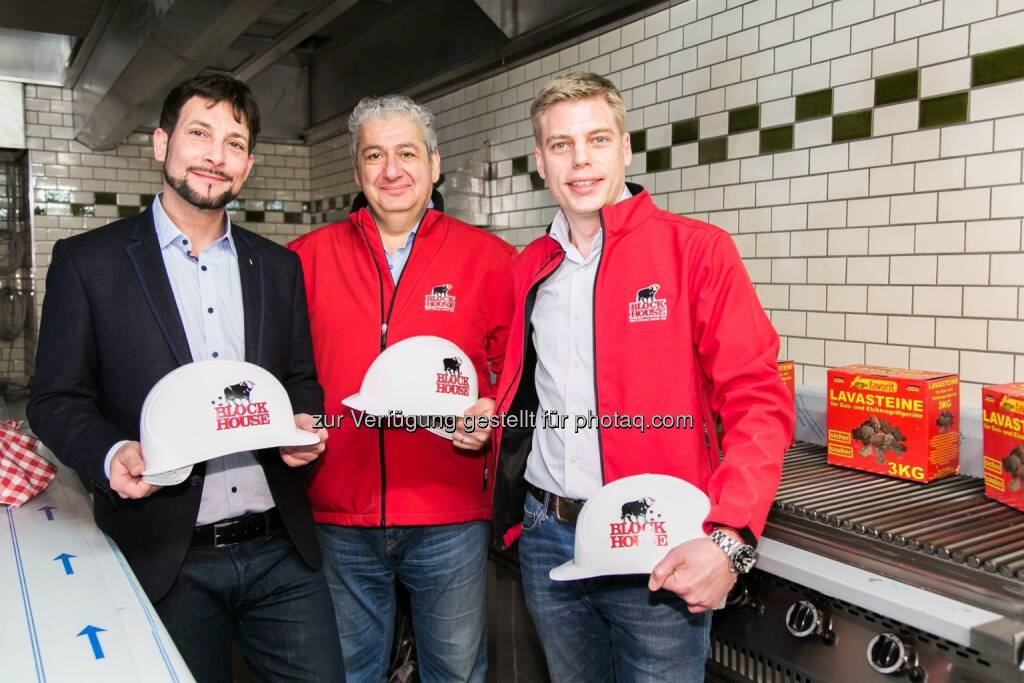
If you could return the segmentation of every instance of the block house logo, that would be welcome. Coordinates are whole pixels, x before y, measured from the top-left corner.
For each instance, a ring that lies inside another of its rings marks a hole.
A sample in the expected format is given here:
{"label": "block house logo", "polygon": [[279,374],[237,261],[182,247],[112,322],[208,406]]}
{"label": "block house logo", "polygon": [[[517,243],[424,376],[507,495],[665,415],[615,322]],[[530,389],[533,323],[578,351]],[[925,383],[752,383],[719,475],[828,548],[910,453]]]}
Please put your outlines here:
{"label": "block house logo", "polygon": [[629,323],[667,320],[668,314],[667,299],[656,297],[661,285],[654,283],[638,290],[635,297],[635,301],[629,303]]}
{"label": "block house logo", "polygon": [[449,294],[449,292],[452,288],[452,284],[448,283],[434,286],[425,298],[424,309],[428,311],[437,311],[454,313],[456,304],[456,297]]}
{"label": "block house logo", "polygon": [[456,357],[449,357],[443,359],[443,372],[436,372],[436,384],[435,393],[442,394],[450,394],[466,396],[470,394],[469,378],[461,373],[462,358]]}
{"label": "block house logo", "polygon": [[217,431],[223,431],[242,428],[248,428],[270,424],[270,415],[265,401],[252,401],[252,394],[255,384],[249,379],[224,387],[223,394],[212,401],[215,422]]}
{"label": "block house logo", "polygon": [[657,547],[668,547],[668,533],[665,522],[661,520],[662,516],[655,511],[653,507],[656,500],[652,497],[646,497],[624,503],[621,508],[620,521],[609,523],[609,540],[611,549],[627,548],[643,545],[651,545]]}

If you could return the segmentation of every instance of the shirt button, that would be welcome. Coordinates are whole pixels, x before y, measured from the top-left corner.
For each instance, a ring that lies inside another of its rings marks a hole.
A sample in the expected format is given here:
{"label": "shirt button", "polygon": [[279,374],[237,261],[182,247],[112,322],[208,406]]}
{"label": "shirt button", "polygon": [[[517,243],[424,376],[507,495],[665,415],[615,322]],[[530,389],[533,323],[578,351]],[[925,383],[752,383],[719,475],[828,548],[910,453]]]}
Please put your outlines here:
{"label": "shirt button", "polygon": [[231,487],[231,492],[233,493],[237,493],[237,487],[233,487],[235,486]]}
{"label": "shirt button", "polygon": [[189,243],[187,239],[183,239],[182,242],[183,245],[188,245],[188,243]]}
{"label": "shirt button", "polygon": [[212,314],[214,311],[215,310],[211,307],[208,308],[208,313]]}
{"label": "shirt button", "polygon": [[208,271],[207,266],[203,265],[201,267],[202,272],[203,271]]}
{"label": "shirt button", "polygon": [[578,313],[574,315],[575,320],[581,320],[581,314],[578,314]]}
{"label": "shirt button", "polygon": [[218,358],[219,357],[219,353],[215,351],[212,353],[212,357],[214,358]]}

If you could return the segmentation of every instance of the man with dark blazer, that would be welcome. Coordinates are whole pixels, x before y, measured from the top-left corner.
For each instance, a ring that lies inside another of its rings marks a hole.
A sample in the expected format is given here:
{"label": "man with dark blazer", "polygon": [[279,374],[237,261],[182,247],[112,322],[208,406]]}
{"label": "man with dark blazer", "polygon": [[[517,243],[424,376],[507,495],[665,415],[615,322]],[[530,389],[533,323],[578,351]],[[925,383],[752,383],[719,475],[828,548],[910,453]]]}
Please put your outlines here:
{"label": "man with dark blazer", "polygon": [[[164,188],[146,212],[55,243],[49,269],[28,416],[33,429],[58,457],[93,484],[95,522],[118,543],[198,681],[231,681],[231,641],[234,637],[250,667],[264,680],[338,681],[344,677],[331,600],[321,567],[321,555],[305,488],[305,476],[325,446],[326,430],[314,430],[311,414],[322,413],[323,394],[314,369],[303,280],[298,257],[285,249],[230,222],[224,208],[240,191],[252,167],[260,117],[256,104],[246,84],[224,76],[204,76],[181,83],[168,94],[154,139],[154,157],[164,165]],[[287,389],[300,428],[320,433],[321,442],[313,446],[237,453],[197,465],[185,483],[161,488],[142,481],[145,459],[138,440],[141,408],[149,389],[167,373],[188,362],[217,358],[249,361],[273,373]]]}

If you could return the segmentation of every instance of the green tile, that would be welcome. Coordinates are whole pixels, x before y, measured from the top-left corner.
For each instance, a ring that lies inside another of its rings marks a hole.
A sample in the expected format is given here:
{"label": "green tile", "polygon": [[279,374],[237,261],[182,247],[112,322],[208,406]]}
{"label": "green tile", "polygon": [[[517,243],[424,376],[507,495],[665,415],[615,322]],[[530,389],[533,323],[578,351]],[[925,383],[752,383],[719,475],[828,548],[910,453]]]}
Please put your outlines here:
{"label": "green tile", "polygon": [[699,126],[697,118],[685,120],[672,123],[672,144],[675,145],[696,141],[699,137]]}
{"label": "green tile", "polygon": [[764,154],[791,150],[793,147],[794,125],[788,125],[760,130],[760,138],[759,153]]}
{"label": "green tile", "polygon": [[545,187],[545,182],[544,180],[537,171],[534,171],[529,174],[530,178],[531,188],[534,190],[543,190]]}
{"label": "green tile", "polygon": [[803,94],[796,97],[795,108],[795,115],[796,121],[800,121],[832,115],[833,99],[833,94],[831,88]]}
{"label": "green tile", "polygon": [[105,205],[116,205],[116,193],[108,192],[95,192],[95,203]]}
{"label": "green tile", "polygon": [[833,143],[850,140],[870,137],[872,128],[872,110],[865,110],[856,112],[834,116],[832,122],[832,137]]}
{"label": "green tile", "polygon": [[70,202],[70,191],[66,190],[45,190],[45,202],[53,202],[66,203]]}
{"label": "green tile", "polygon": [[730,134],[757,129],[759,126],[759,105],[752,105],[752,106],[735,109],[729,111],[728,120],[728,130]]}
{"label": "green tile", "polygon": [[71,206],[71,210],[72,216],[81,217],[93,217],[95,214],[95,207],[91,204],[73,204]]}
{"label": "green tile", "polygon": [[34,206],[33,214],[37,216],[46,216],[46,210],[44,206],[38,204]]}
{"label": "green tile", "polygon": [[265,210],[270,211],[284,211],[284,205],[283,201],[279,200],[270,200],[265,202]]}
{"label": "green tile", "polygon": [[646,135],[646,130],[638,130],[630,133],[631,148],[633,152],[645,152],[647,140]]}
{"label": "green tile", "polygon": [[245,218],[244,220],[248,223],[263,223],[265,220],[265,215],[263,211],[258,211],[246,210],[244,213]]}
{"label": "green tile", "polygon": [[513,174],[523,174],[528,172],[528,159],[526,155],[513,158],[512,163],[512,168]]}
{"label": "green tile", "polygon": [[925,128],[968,121],[968,92],[964,92],[924,99],[920,101],[919,118],[919,128]]}
{"label": "green tile", "polygon": [[[338,198],[334,197],[330,197],[328,201],[327,211],[329,210],[337,208],[337,202]],[[342,198],[342,206],[344,206],[346,202]]]}
{"label": "green tile", "polygon": [[702,164],[720,161],[727,159],[727,137],[723,136],[715,138],[698,141],[698,163]]}
{"label": "green tile", "polygon": [[296,212],[286,212],[284,215],[284,221],[287,223],[299,224],[303,223],[303,214]]}
{"label": "green tile", "polygon": [[646,172],[650,173],[653,172],[668,170],[671,165],[671,148],[663,148],[661,149],[647,151],[646,156]]}
{"label": "green tile", "polygon": [[881,77],[875,79],[875,97],[874,101],[875,107],[914,99],[918,97],[918,88],[919,72],[916,68],[911,70]]}
{"label": "green tile", "polygon": [[154,195],[150,194],[141,194],[140,197],[140,205],[146,207],[152,204],[154,199]]}
{"label": "green tile", "polygon": [[230,201],[226,206],[226,210],[230,211],[239,210],[243,208],[243,202],[237,198]]}
{"label": "green tile", "polygon": [[1013,47],[977,55],[972,58],[972,86],[976,87],[989,84],[1024,78],[1024,45]]}
{"label": "green tile", "polygon": [[117,208],[119,217],[124,218],[133,216],[137,215],[140,211],[140,207],[134,206],[129,206],[119,205]]}

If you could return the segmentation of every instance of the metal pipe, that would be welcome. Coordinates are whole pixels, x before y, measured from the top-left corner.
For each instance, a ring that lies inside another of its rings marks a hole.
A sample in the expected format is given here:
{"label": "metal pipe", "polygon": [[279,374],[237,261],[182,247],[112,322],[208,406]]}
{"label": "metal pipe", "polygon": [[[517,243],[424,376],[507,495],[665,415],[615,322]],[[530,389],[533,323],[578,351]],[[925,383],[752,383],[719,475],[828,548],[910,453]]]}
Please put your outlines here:
{"label": "metal pipe", "polygon": [[[978,568],[986,564],[988,560],[995,558],[1005,558],[1009,555],[1019,554],[1024,558],[1024,537],[1018,537],[1017,540],[1011,542],[1004,545],[994,545],[982,551],[974,550],[966,559],[966,563],[970,566]],[[995,571],[995,566],[989,571]]]}
{"label": "metal pipe", "polygon": [[908,530],[927,527],[941,521],[947,521],[951,524],[961,523],[964,512],[976,508],[986,500],[980,494],[976,500],[970,500],[943,507],[943,514],[936,516],[932,510],[921,510],[912,515],[908,515],[899,525],[881,530],[879,536],[883,541],[901,543],[899,535]]}
{"label": "metal pipe", "polygon": [[890,504],[882,506],[872,513],[852,521],[854,530],[860,532],[869,525],[873,525],[883,520],[893,520],[893,514],[897,515],[896,519],[908,512],[921,509],[922,506],[930,507],[945,501],[955,501],[978,497],[978,492],[972,482],[965,482],[963,487],[952,487],[943,491],[937,491],[905,500],[895,501]]}
{"label": "metal pipe", "polygon": [[920,502],[883,514],[854,520],[853,530],[859,533],[864,533],[879,539],[883,529],[893,524],[904,520],[910,515],[925,513],[934,514],[935,506],[940,505],[944,508],[948,505],[967,503],[978,504],[980,496],[976,491],[968,490],[969,491],[951,492],[939,498]]}
{"label": "metal pipe", "polygon": [[916,530],[913,536],[907,533],[901,535],[905,544],[912,549],[920,549],[925,542],[938,538],[952,528],[962,530],[967,527],[976,528],[983,528],[989,524],[1011,519],[1014,515],[1006,514],[1010,511],[998,506],[983,511],[966,518],[962,518],[951,524],[943,522],[932,527],[928,527]]}

